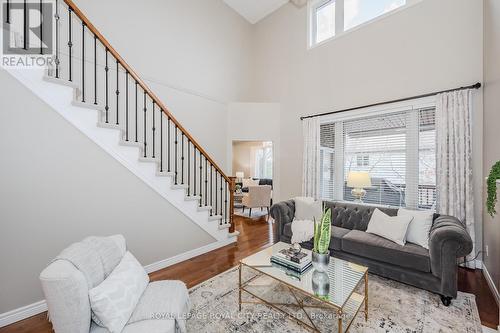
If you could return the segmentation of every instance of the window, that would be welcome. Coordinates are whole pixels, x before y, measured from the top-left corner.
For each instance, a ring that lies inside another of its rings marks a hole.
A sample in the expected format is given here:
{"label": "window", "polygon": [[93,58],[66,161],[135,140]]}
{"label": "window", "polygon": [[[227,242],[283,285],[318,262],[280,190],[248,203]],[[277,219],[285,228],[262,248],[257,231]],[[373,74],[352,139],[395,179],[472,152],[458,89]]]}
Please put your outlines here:
{"label": "window", "polygon": [[347,119],[340,121],[326,123],[321,125],[320,175],[320,188],[323,199],[353,201],[354,197],[351,193],[352,188],[347,186],[347,178],[350,171],[367,171],[371,178],[372,186],[365,189],[367,193],[363,202],[383,205],[424,209],[434,209],[436,201],[436,172],[435,111],[433,107],[421,109],[386,113],[378,112],[374,115]]}
{"label": "window", "polygon": [[255,150],[255,177],[261,179],[272,179],[273,161],[272,142],[264,142],[261,148]]}
{"label": "window", "polygon": [[309,46],[311,47],[321,43],[337,35],[339,35],[351,29],[373,20],[395,10],[421,0],[311,0],[309,7],[309,16],[310,22],[309,26],[310,32],[310,37]]}

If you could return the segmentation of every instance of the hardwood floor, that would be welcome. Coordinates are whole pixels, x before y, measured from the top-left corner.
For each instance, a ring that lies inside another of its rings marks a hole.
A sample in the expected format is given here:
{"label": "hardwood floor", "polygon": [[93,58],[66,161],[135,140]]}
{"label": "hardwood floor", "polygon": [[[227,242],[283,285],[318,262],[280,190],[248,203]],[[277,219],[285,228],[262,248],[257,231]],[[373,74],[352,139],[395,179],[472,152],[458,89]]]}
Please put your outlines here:
{"label": "hardwood floor", "polygon": [[[210,252],[150,274],[152,281],[167,279],[178,279],[183,281],[187,284],[188,288],[200,283],[228,269],[237,265],[240,259],[267,247],[274,243],[273,223],[266,223],[265,217],[255,220],[235,215],[236,230],[240,232],[238,242]],[[475,294],[481,320],[483,325],[493,328],[498,327],[498,307],[483,275],[480,270],[459,269],[458,285],[459,290]],[[52,333],[51,325],[46,318],[47,314],[43,313],[0,329],[0,333]]]}

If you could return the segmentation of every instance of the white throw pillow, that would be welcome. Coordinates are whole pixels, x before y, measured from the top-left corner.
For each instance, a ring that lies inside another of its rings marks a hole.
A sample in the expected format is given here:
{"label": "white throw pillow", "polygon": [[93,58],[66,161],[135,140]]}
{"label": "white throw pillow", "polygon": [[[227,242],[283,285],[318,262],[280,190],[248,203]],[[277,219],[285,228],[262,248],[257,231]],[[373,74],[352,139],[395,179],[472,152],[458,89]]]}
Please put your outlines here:
{"label": "white throw pillow", "polygon": [[374,234],[383,237],[396,243],[400,245],[404,246],[406,242],[406,236],[408,227],[413,218],[413,217],[408,215],[404,216],[394,216],[392,217],[384,213],[378,209],[375,209],[372,215],[367,228],[366,232]]}
{"label": "white throw pillow", "polygon": [[316,221],[320,221],[323,213],[322,208],[322,200],[315,201],[314,198],[308,197],[294,197],[295,207],[295,220],[312,220],[316,219]]}
{"label": "white throw pillow", "polygon": [[407,233],[407,241],[421,246],[429,250],[429,236],[430,230],[432,226],[434,213],[427,211],[418,211],[401,208],[398,211],[398,216],[409,216],[414,217],[408,228]]}
{"label": "white throw pillow", "polygon": [[98,325],[105,327],[112,333],[120,333],[126,325],[137,305],[141,296],[145,290],[149,283],[149,277],[142,266],[130,252],[127,252],[120,262],[106,279],[100,284],[89,291],[89,297],[92,311],[92,315]]}

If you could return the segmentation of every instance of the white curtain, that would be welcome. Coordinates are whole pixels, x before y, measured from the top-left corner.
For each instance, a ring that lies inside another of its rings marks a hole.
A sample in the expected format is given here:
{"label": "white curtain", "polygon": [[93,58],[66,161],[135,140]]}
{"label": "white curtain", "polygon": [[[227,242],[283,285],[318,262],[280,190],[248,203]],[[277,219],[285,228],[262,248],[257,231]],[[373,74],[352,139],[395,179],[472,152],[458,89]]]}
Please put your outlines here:
{"label": "white curtain", "polygon": [[474,223],[473,190],[472,157],[472,90],[462,90],[437,95],[436,111],[437,145],[437,178],[438,200],[438,213],[454,216],[461,220],[466,226],[474,244],[474,249],[467,259],[467,267],[475,268],[475,264],[472,260],[476,252],[475,246]]}
{"label": "white curtain", "polygon": [[303,196],[312,197],[318,199],[319,197],[319,180],[320,158],[320,121],[319,117],[315,117],[311,118],[303,119],[303,135],[304,139],[303,160],[303,171],[302,194]]}

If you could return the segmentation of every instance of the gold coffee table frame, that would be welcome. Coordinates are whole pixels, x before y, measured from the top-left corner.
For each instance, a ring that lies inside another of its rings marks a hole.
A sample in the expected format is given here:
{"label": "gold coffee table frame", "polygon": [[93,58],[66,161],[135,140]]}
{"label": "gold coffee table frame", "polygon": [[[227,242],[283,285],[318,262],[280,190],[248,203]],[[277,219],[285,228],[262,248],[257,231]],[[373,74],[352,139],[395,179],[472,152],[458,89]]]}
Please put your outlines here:
{"label": "gold coffee table frame", "polygon": [[[284,280],[271,275],[258,268],[269,268],[269,266],[247,265],[241,261],[239,265],[239,311],[241,311],[242,304],[264,304],[269,306],[278,311],[314,332],[321,332],[307,312],[305,310],[306,308],[329,309],[333,310],[338,319],[338,332],[343,333],[343,320],[345,316],[345,308],[350,299],[356,301],[357,307],[351,319],[347,324],[345,331],[346,333],[359,312],[364,303],[365,322],[368,320],[368,270],[366,269],[362,277],[352,290],[342,305],[338,306],[311,293],[305,291],[291,284]],[[286,287],[293,297],[296,303],[279,303],[267,301],[246,288],[252,281],[263,276],[263,275],[271,278]],[[279,305],[290,306],[295,306],[302,310],[309,322],[303,321],[293,315],[278,307]],[[242,283],[242,269],[245,267],[255,271],[259,274]],[[320,303],[317,305],[306,305],[296,294],[300,294],[313,299]],[[245,292],[257,299],[259,301],[242,301],[242,292]],[[364,280],[364,295],[354,292]]]}

